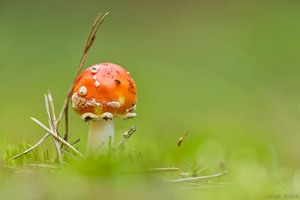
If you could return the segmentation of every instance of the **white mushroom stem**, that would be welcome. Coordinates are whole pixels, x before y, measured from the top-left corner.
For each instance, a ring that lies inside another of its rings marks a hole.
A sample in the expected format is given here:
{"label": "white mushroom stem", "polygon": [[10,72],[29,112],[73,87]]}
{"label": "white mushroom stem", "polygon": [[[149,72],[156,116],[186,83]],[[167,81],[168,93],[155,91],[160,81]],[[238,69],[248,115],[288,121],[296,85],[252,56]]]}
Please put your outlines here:
{"label": "white mushroom stem", "polygon": [[89,156],[94,156],[107,155],[109,152],[112,147],[113,149],[114,139],[114,124],[113,119],[103,120],[105,119],[99,119],[97,120],[90,120],[89,123],[89,130],[88,137],[86,154]]}

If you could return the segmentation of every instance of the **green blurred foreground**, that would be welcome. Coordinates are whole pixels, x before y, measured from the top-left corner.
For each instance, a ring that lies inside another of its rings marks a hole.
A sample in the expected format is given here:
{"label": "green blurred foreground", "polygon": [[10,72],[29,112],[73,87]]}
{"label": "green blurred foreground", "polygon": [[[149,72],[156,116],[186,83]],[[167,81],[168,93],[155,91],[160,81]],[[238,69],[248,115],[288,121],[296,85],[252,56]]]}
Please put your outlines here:
{"label": "green blurred foreground", "polygon": [[[65,169],[46,169],[39,167],[22,171],[0,167],[0,199],[105,199],[109,198],[164,199],[274,199],[277,194],[280,198],[299,199],[300,183],[299,135],[300,129],[300,78],[300,49],[299,2],[290,0],[284,1],[188,1],[177,2],[169,1],[139,1],[135,0],[114,2],[108,1],[5,1],[0,1],[0,64],[1,118],[0,123],[1,165],[5,163],[6,150],[27,141],[34,145],[45,133],[28,118],[33,116],[46,124],[47,120],[43,96],[49,89],[52,93],[58,113],[77,68],[87,34],[97,13],[109,11],[109,16],[99,31],[96,42],[88,56],[86,66],[102,62],[113,62],[121,65],[129,71],[136,82],[138,91],[137,118],[127,121],[117,120],[117,142],[122,138],[122,133],[132,125],[137,126],[137,131],[127,143],[124,155],[106,159],[79,161],[68,158]],[[230,173],[221,177],[189,184],[170,184],[167,180],[180,178],[177,172],[159,173],[140,173],[144,169],[159,167],[177,167],[177,141],[189,129],[189,134],[182,143],[180,171],[200,176],[218,173],[226,169]],[[53,142],[50,138],[35,153],[8,165],[17,167],[35,163],[48,164],[55,161],[55,152]],[[76,146],[81,152],[85,151],[87,127],[70,109],[70,121],[71,141],[82,139]]]}

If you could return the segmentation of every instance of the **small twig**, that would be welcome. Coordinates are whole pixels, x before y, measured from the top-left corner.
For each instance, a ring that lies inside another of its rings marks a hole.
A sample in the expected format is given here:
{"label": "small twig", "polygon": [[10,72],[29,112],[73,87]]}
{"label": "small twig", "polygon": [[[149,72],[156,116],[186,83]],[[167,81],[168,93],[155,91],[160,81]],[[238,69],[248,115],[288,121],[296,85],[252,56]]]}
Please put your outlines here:
{"label": "small twig", "polygon": [[67,142],[60,137],[56,135],[53,131],[46,127],[46,126],[36,119],[32,117],[31,118],[32,120],[43,129],[50,134],[55,138],[61,142],[66,146],[73,150],[75,152],[82,158],[84,159],[84,157],[80,152]]}
{"label": "small twig", "polygon": [[116,148],[117,149],[121,148],[122,146],[123,148],[124,143],[131,137],[136,130],[136,127],[134,126],[132,126],[129,131],[125,134],[124,133],[123,138],[119,143]]}
{"label": "small twig", "polygon": [[65,131],[64,140],[68,141],[69,135],[69,127],[68,112],[68,104],[67,107],[65,110]]}
{"label": "small twig", "polygon": [[215,188],[224,188],[225,186],[218,185],[214,185],[208,184],[210,185],[195,185],[189,186],[182,188],[178,188],[181,190],[187,190],[200,189]]}
{"label": "small twig", "polygon": [[72,143],[70,144],[73,146],[79,142],[80,142],[80,138],[79,138]]}
{"label": "small twig", "polygon": [[[56,119],[55,114],[54,105],[51,93],[49,91],[48,94],[45,95],[45,104],[48,117],[48,120],[50,128],[56,135],[57,137],[58,135],[56,125]],[[62,168],[63,166],[63,161],[61,152],[58,140],[54,138],[54,141],[58,157],[59,161],[61,165]],[[49,104],[50,104],[52,112],[52,116],[51,114],[49,106]]]}
{"label": "small twig", "polygon": [[93,44],[95,40],[96,36],[96,34],[100,26],[103,22],[108,14],[107,12],[101,19],[101,14],[102,13],[98,14],[90,31],[87,39],[85,45],[84,50],[82,56],[80,60],[80,63],[72,83],[68,90],[65,101],[64,102],[59,116],[57,122],[57,127],[58,127],[64,115],[65,115],[66,123],[66,132],[64,137],[67,142],[68,136],[68,113],[67,111],[70,97],[72,90],[77,78],[81,72],[84,66],[88,52]]}
{"label": "small twig", "polygon": [[[204,182],[189,182],[185,183],[185,185],[196,186],[202,186],[200,185],[205,186],[210,186],[208,185],[213,186],[220,186],[224,187],[227,186],[234,185],[233,183],[223,182],[218,183],[208,182],[202,183]],[[235,184],[239,184],[241,183],[237,183]]]}
{"label": "small twig", "polygon": [[101,19],[101,13],[98,14],[95,20],[90,32],[88,36],[88,38],[85,45],[85,52],[87,52],[93,44],[95,40],[96,36],[96,34],[99,28],[103,22],[105,18],[109,13],[107,12]]}
{"label": "small twig", "polygon": [[106,140],[101,143],[94,151],[91,155],[95,154],[98,150],[104,146],[107,141],[108,141],[109,147],[109,153],[111,153],[111,150],[117,150],[121,148],[122,146],[123,148],[124,143],[131,137],[136,130],[137,129],[133,126],[132,126],[129,131],[124,134],[123,137],[123,138],[119,143],[116,148],[112,149],[112,140],[111,136]]}
{"label": "small twig", "polygon": [[47,133],[42,137],[44,138],[42,138],[34,145],[30,148],[21,153],[16,155],[8,160],[9,161],[10,161],[17,158],[30,152],[36,148],[46,140],[50,134],[48,133]]}
{"label": "small twig", "polygon": [[60,167],[55,165],[40,164],[28,164],[29,167],[34,167],[45,168],[56,169],[60,169]]}
{"label": "small twig", "polygon": [[[59,136],[57,126],[56,114],[55,111],[54,104],[51,92],[49,91],[47,95],[52,112],[52,123],[54,134],[55,132],[57,136]],[[62,167],[63,167],[63,162],[61,150],[59,145],[59,141],[55,139],[54,140],[55,144],[59,160]]]}
{"label": "small twig", "polygon": [[78,161],[79,159],[67,151],[63,149],[62,152],[69,156]]}
{"label": "small twig", "polygon": [[50,107],[51,105],[52,115],[52,123],[55,124],[56,124],[56,116],[55,111],[54,104],[51,92],[49,91],[47,95],[47,97],[49,101]]}
{"label": "small twig", "polygon": [[193,177],[180,179],[170,180],[167,182],[174,183],[179,183],[191,181],[196,181],[200,180],[213,178],[222,176],[228,173],[226,169],[225,171],[222,172],[217,174],[209,175],[205,176]]}
{"label": "small twig", "polygon": [[179,167],[180,163],[180,149],[182,142],[187,135],[188,135],[189,131],[188,131],[186,132],[185,132],[183,136],[179,138],[177,145],[178,149],[177,154],[177,167]]}
{"label": "small twig", "polygon": [[[73,146],[79,142],[80,142],[80,138],[79,138],[72,143],[69,143]],[[64,149],[63,147],[65,146],[62,144],[61,147],[62,152]]]}

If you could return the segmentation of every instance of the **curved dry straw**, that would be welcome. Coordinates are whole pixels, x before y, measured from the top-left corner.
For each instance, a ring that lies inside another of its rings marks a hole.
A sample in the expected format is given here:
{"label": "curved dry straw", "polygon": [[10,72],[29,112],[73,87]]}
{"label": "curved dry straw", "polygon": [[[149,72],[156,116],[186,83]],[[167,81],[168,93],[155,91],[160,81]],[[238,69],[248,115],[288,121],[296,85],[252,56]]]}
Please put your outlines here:
{"label": "curved dry straw", "polygon": [[[7,161],[9,161],[17,158],[30,152],[36,148],[45,141],[51,134],[54,138],[55,144],[58,156],[61,166],[63,165],[61,149],[59,146],[59,141],[63,145],[67,146],[75,152],[81,157],[83,158],[83,155],[78,151],[70,144],[67,141],[69,136],[68,131],[69,127],[68,118],[68,106],[72,89],[75,82],[77,78],[81,72],[83,68],[89,51],[91,47],[94,43],[96,38],[96,34],[100,27],[103,22],[108,14],[108,12],[101,17],[101,13],[98,14],[94,22],[86,40],[84,50],[80,62],[79,67],[78,67],[74,78],[72,83],[67,92],[66,98],[64,102],[60,113],[57,120],[55,116],[54,105],[50,91],[46,96],[45,94],[45,101],[46,109],[48,117],[48,121],[50,128],[48,128],[35,118],[30,118],[35,122],[47,132],[37,143],[30,148],[21,153],[14,156]],[[64,115],[65,117],[65,132],[64,139],[60,138],[58,134],[58,127]],[[51,107],[52,112],[50,112],[50,107]]]}

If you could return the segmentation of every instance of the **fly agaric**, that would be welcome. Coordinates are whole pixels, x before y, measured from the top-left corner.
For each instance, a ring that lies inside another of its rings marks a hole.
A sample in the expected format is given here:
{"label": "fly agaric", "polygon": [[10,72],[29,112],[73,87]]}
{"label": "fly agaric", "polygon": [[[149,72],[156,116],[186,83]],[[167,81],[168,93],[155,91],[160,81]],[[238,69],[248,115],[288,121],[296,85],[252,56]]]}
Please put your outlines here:
{"label": "fly agaric", "polygon": [[136,108],[136,86],[129,73],[119,65],[111,63],[103,63],[99,64],[96,64],[86,69],[76,80],[71,95],[72,106],[76,113],[80,115],[83,120],[89,123],[89,129],[87,145],[87,155],[104,155],[108,153],[114,142],[114,125],[113,118],[116,116],[126,119],[135,117],[137,115],[134,112]]}

